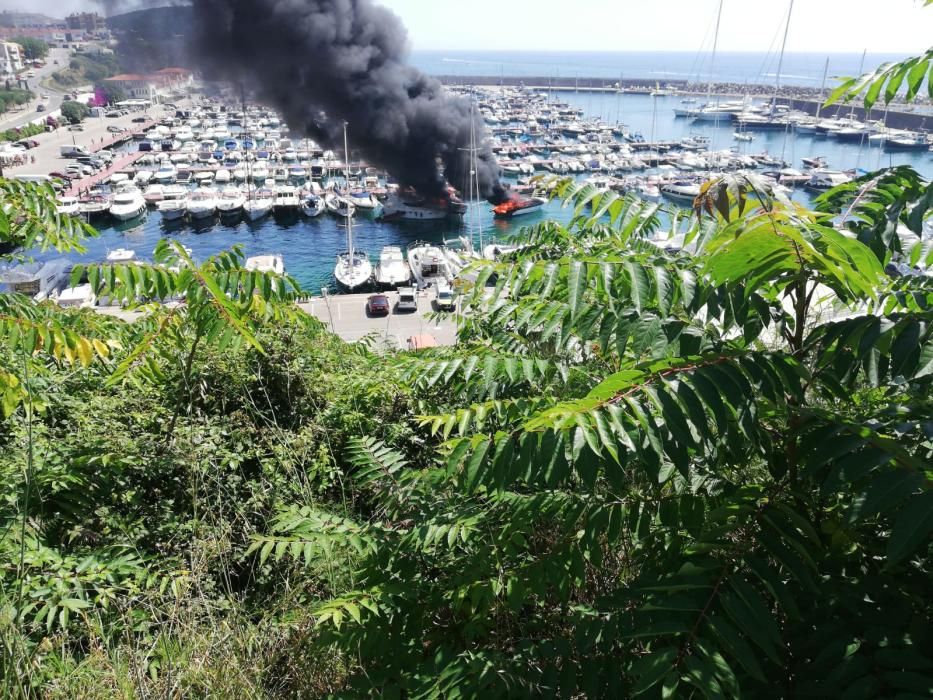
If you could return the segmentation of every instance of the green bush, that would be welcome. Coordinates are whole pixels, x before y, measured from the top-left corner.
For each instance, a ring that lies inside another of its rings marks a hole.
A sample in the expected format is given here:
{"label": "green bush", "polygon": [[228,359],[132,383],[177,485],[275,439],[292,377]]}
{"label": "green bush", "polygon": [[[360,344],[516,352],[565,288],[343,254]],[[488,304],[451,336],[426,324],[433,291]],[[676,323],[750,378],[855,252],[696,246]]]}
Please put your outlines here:
{"label": "green bush", "polygon": [[63,117],[71,124],[76,124],[84,120],[89,115],[89,108],[84,104],[74,101],[66,101],[61,104],[60,108]]}
{"label": "green bush", "polygon": [[26,60],[44,59],[47,55],[49,51],[49,45],[43,41],[32,37],[18,36],[11,40],[23,47],[23,55]]}
{"label": "green bush", "polygon": [[0,133],[0,141],[17,141],[21,139],[30,137],[46,132],[46,125],[40,125],[30,124],[16,129],[9,129]]}

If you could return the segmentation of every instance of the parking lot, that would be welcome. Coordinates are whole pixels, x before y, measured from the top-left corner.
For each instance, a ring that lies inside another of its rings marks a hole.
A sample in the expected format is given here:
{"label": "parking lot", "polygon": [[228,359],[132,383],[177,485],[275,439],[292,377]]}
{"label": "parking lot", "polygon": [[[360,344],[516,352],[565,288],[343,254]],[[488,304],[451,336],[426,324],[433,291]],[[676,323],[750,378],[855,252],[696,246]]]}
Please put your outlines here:
{"label": "parking lot", "polygon": [[388,349],[395,348],[408,349],[409,338],[419,335],[430,335],[441,345],[453,345],[456,341],[456,325],[452,316],[439,321],[428,318],[435,310],[433,291],[422,291],[417,294],[418,310],[410,312],[397,311],[398,292],[385,292],[392,310],[388,316],[371,317],[366,312],[366,301],[370,294],[347,294],[323,296],[298,305],[317,318],[336,334],[346,341],[357,341],[367,336],[371,337],[376,347]]}
{"label": "parking lot", "polygon": [[115,118],[103,117],[86,119],[81,125],[81,130],[72,130],[65,126],[33,137],[40,145],[27,151],[28,162],[18,166],[4,167],[5,176],[26,175],[45,175],[57,171],[62,171],[73,161],[60,155],[62,146],[71,144],[84,146],[90,151],[113,140],[115,134],[107,127],[117,127],[129,130],[140,128],[140,123],[132,121],[137,118],[160,119],[167,112],[160,104],[145,111],[137,111]]}

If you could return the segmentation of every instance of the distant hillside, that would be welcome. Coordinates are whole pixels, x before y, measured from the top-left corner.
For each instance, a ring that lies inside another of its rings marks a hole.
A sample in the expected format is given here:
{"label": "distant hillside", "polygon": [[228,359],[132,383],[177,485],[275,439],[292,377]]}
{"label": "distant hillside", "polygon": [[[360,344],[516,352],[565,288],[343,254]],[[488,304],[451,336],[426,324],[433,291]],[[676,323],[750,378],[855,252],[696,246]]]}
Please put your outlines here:
{"label": "distant hillside", "polygon": [[190,6],[172,6],[140,10],[113,16],[107,19],[108,26],[118,41],[117,53],[124,70],[131,72],[149,72],[166,66],[189,65],[189,50],[184,35],[190,32],[193,20],[193,13]]}
{"label": "distant hillside", "polygon": [[119,60],[115,55],[83,53],[73,55],[69,60],[68,67],[54,72],[50,77],[50,86],[60,90],[69,90],[74,87],[96,83],[105,78],[119,73],[121,69]]}

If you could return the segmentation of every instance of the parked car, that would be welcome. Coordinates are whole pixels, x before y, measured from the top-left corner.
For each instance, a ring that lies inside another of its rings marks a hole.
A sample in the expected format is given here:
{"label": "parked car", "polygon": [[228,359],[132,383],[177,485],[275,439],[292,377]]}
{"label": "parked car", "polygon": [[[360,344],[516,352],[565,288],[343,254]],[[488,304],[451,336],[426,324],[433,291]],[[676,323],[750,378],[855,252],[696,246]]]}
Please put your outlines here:
{"label": "parked car", "polygon": [[75,125],[70,125],[68,128],[69,131],[84,131],[84,129],[83,125],[79,124],[73,124]]}
{"label": "parked car", "polygon": [[23,146],[27,149],[36,148],[40,143],[34,139],[22,139],[16,142],[16,143]]}
{"label": "parked car", "polygon": [[45,105],[40,103],[37,107],[36,110],[38,112],[43,112],[46,110],[46,106]]}
{"label": "parked car", "polygon": [[126,131],[126,129],[122,127],[114,125],[109,125],[107,128],[108,132],[115,133],[121,133],[125,131]]}
{"label": "parked car", "polygon": [[417,311],[418,308],[417,303],[416,292],[413,287],[401,287],[398,289],[399,297],[396,307],[397,311]]}
{"label": "parked car", "polygon": [[390,304],[388,298],[382,294],[376,294],[368,297],[366,304],[366,311],[369,316],[385,316],[390,314]]}
{"label": "parked car", "polygon": [[120,112],[116,111],[106,112],[105,117],[110,118],[117,118],[121,116]]}
{"label": "parked car", "polygon": [[49,177],[69,180],[80,179],[80,175],[74,172],[67,172],[55,171],[49,173]]}
{"label": "parked car", "polygon": [[443,281],[437,283],[436,292],[436,303],[438,310],[446,310],[450,311],[454,310],[455,304],[452,290],[448,283]]}
{"label": "parked car", "polygon": [[138,123],[143,123],[147,121],[147,118],[143,116],[137,116],[139,117],[134,117],[131,122]]}

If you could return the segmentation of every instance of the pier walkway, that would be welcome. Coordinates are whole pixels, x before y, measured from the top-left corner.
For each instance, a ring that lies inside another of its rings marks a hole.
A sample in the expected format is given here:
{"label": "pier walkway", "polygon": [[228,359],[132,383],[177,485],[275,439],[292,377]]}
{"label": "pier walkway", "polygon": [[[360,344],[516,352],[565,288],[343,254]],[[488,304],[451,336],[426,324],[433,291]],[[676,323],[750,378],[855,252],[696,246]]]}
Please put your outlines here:
{"label": "pier walkway", "polygon": [[112,175],[128,168],[146,153],[135,152],[122,155],[114,159],[110,166],[95,174],[82,179],[72,181],[66,191],[66,195],[76,196],[86,189],[88,189],[106,180]]}

